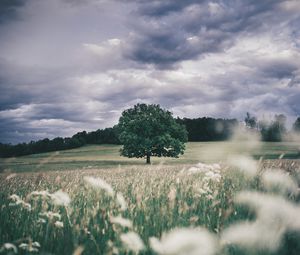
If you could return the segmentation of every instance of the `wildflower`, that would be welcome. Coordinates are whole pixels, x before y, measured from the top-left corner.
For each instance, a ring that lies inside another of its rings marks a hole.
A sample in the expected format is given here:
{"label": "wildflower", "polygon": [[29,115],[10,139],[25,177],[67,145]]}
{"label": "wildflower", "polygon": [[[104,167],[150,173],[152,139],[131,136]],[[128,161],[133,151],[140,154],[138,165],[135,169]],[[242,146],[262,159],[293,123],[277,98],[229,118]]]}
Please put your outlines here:
{"label": "wildflower", "polygon": [[60,221],[56,221],[54,224],[55,227],[59,228],[63,228],[64,226],[63,222]]}
{"label": "wildflower", "polygon": [[143,242],[138,234],[134,232],[127,232],[129,233],[122,234],[121,233],[120,238],[124,245],[130,250],[135,251],[133,252],[138,252],[144,249],[145,247],[144,243]]}
{"label": "wildflower", "polygon": [[51,194],[51,198],[54,204],[59,205],[68,206],[71,200],[68,194],[60,190],[58,191],[54,192],[56,193]]}
{"label": "wildflower", "polygon": [[249,157],[237,155],[233,157],[231,157],[228,159],[228,163],[232,166],[238,168],[238,170],[239,170],[244,173],[248,176],[250,177],[254,177],[257,173],[258,166],[257,165],[256,161]]}
{"label": "wildflower", "polygon": [[40,217],[44,217],[51,220],[54,219],[60,220],[61,219],[61,215],[59,213],[51,212],[53,211],[48,211],[46,212],[40,213],[39,215]]}
{"label": "wildflower", "polygon": [[9,195],[9,199],[16,203],[17,204],[21,202],[19,201],[23,201],[22,200],[18,195],[14,194],[10,196]]}
{"label": "wildflower", "polygon": [[236,197],[236,202],[247,205],[251,208],[255,210],[257,216],[255,221],[242,223],[231,226],[224,231],[221,237],[221,240],[223,244],[229,243],[239,245],[245,248],[263,250],[268,250],[272,252],[276,251],[280,246],[284,233],[289,230],[292,231],[300,231],[300,221],[298,216],[300,213],[300,208],[296,206],[282,197],[264,194],[256,192],[242,192]]}
{"label": "wildflower", "polygon": [[280,192],[280,193],[289,194],[287,193],[293,194],[297,194],[298,192],[298,188],[297,184],[287,173],[282,171],[282,170],[277,169],[277,170],[268,169],[263,173],[262,177],[262,181],[265,186],[268,190],[276,190]]}
{"label": "wildflower", "polygon": [[85,178],[84,176],[84,181],[91,186],[96,189],[102,189],[106,191],[110,196],[114,196],[114,192],[112,187],[106,182],[100,178],[88,177],[87,175]]}
{"label": "wildflower", "polygon": [[198,163],[198,164],[188,169],[188,173],[190,174],[199,173],[205,173],[210,171],[216,173],[220,173],[221,167],[219,164],[210,164]]}
{"label": "wildflower", "polygon": [[13,173],[9,175],[4,179],[8,180],[13,178],[18,175],[15,173]]}
{"label": "wildflower", "polygon": [[40,217],[37,221],[37,223],[44,224],[46,223],[46,220],[41,218]]}
{"label": "wildflower", "polygon": [[18,253],[17,247],[13,244],[11,243],[4,243],[0,249],[0,253],[7,251],[13,250],[11,251],[16,254]]}
{"label": "wildflower", "polygon": [[124,197],[121,193],[117,193],[116,198],[117,202],[120,206],[121,211],[125,211],[127,208],[127,204]]}
{"label": "wildflower", "polygon": [[32,246],[35,247],[40,248],[41,246],[39,242],[36,241],[32,243]]}
{"label": "wildflower", "polygon": [[179,229],[175,229],[166,234],[164,234],[160,240],[154,237],[150,238],[150,245],[153,250],[158,254],[183,255],[211,255],[216,253],[217,249],[217,243],[214,236],[205,229],[201,228],[183,228]]}
{"label": "wildflower", "polygon": [[210,181],[220,182],[221,178],[221,175],[218,173],[214,173],[213,171],[209,171],[205,173],[204,181],[205,179],[205,181],[209,181],[212,180]]}
{"label": "wildflower", "polygon": [[9,202],[9,206],[16,206],[21,205],[21,208],[22,206],[25,210],[30,211],[31,211],[31,205],[28,203],[27,203],[21,199],[18,195],[14,194],[10,196],[9,199],[13,201],[10,204]]}
{"label": "wildflower", "polygon": [[[19,246],[19,248],[25,251],[32,252],[38,252],[39,250],[38,248],[33,245],[33,242],[31,245],[26,243],[21,243]],[[40,247],[39,245],[38,247]]]}
{"label": "wildflower", "polygon": [[34,191],[30,193],[29,196],[30,197],[39,197],[39,196],[43,198],[50,198],[51,196],[51,194],[47,191]]}
{"label": "wildflower", "polygon": [[115,217],[110,217],[110,222],[112,223],[122,225],[120,226],[124,227],[132,228],[132,222],[128,219],[122,217],[122,216],[119,216]]}

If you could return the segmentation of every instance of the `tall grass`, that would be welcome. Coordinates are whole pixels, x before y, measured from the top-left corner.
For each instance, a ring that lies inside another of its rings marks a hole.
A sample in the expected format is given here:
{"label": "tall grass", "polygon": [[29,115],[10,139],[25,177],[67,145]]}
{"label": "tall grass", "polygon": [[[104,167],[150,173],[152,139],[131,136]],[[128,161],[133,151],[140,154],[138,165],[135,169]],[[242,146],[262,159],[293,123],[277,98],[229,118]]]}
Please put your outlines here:
{"label": "tall grass", "polygon": [[48,254],[178,254],[186,255],[221,254],[300,254],[300,207],[298,203],[298,164],[290,161],[285,172],[280,162],[266,166],[266,162],[256,163],[248,158],[235,158],[223,164],[199,164],[183,167],[162,165],[139,167],[125,167],[107,170],[50,171],[45,174],[37,173],[2,174],[0,178],[0,254],[29,254],[33,253]]}

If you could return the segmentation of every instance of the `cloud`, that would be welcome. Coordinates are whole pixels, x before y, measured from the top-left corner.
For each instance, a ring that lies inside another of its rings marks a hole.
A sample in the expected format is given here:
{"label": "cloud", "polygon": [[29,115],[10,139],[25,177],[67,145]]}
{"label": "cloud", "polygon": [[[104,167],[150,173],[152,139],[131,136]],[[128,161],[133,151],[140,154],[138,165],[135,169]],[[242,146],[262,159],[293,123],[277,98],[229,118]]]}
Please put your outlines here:
{"label": "cloud", "polygon": [[0,3],[0,24],[3,23],[7,22],[12,19],[17,18],[17,9],[25,4],[25,0],[2,0]]}
{"label": "cloud", "polygon": [[138,1],[138,16],[133,18],[140,20],[140,22],[133,21],[134,33],[131,43],[132,48],[129,56],[136,61],[147,64],[153,64],[161,68],[171,68],[175,65],[184,60],[196,59],[205,54],[212,52],[220,52],[232,46],[235,42],[237,37],[243,34],[260,34],[265,28],[269,28],[269,22],[281,22],[283,18],[287,18],[287,14],[282,14],[282,9],[280,15],[274,17],[274,13],[278,12],[278,6],[281,1],[248,1],[218,1],[214,2],[206,1],[154,1],[149,3],[144,1]]}
{"label": "cloud", "polygon": [[210,116],[243,119],[246,111],[256,114],[259,118],[280,113],[286,114],[291,123],[300,113],[299,93],[300,75],[300,65],[298,60],[300,56],[300,17],[297,6],[297,1],[260,1],[256,0],[236,1],[196,1],[190,0],[186,1],[106,0],[63,0],[43,1],[35,0],[19,1],[1,1],[0,23],[0,142],[17,142],[56,136],[69,136],[79,131],[108,127],[116,124],[122,111],[138,102],[157,103],[172,111],[175,116],[190,117]]}

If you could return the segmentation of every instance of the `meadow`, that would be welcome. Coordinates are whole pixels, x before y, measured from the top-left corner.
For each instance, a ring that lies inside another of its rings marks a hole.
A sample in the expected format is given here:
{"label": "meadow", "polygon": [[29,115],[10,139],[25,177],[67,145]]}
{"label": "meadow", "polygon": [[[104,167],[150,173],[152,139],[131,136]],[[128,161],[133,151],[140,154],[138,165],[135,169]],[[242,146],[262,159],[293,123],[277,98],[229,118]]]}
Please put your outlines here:
{"label": "meadow", "polygon": [[146,166],[144,159],[135,159],[121,158],[118,153],[119,146],[87,146],[79,149],[7,159],[1,159],[0,190],[0,254],[161,254],[196,255],[281,254],[300,254],[300,217],[299,194],[300,172],[299,150],[297,143],[258,143],[251,140],[247,142],[189,143],[185,155],[177,159],[153,159],[153,165]]}
{"label": "meadow", "polygon": [[[60,170],[68,170],[92,168],[114,168],[120,166],[130,166],[134,165],[138,166],[142,166],[146,163],[144,159],[140,159],[121,157],[119,151],[122,146],[114,145],[90,145],[79,148],[70,150],[36,154],[14,158],[0,158],[0,172],[18,172]],[[258,160],[261,156],[265,159],[278,159],[282,154],[284,159],[295,159],[299,158],[299,143],[295,142],[276,143],[274,142],[265,142],[257,144],[256,140],[244,142],[237,141],[217,142],[190,142],[186,144],[186,152],[178,158],[152,158],[152,162],[155,166],[157,164],[176,165],[195,164],[199,162],[213,163],[226,160],[229,155],[236,154],[244,154],[251,155]]]}

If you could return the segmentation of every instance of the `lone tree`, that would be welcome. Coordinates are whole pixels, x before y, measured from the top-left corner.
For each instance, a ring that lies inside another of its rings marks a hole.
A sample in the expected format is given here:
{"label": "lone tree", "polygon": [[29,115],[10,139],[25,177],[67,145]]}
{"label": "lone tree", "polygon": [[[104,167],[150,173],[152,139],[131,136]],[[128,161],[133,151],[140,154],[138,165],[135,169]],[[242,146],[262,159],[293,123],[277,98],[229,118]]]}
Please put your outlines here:
{"label": "lone tree", "polygon": [[178,157],[179,154],[183,154],[185,149],[184,143],[187,142],[187,132],[184,126],[176,122],[176,120],[172,117],[172,113],[163,109],[158,105],[152,104],[149,105],[145,104],[137,104],[132,108],[125,110],[119,120],[118,129],[119,127],[119,138],[124,147],[121,150],[121,155],[131,158],[134,157],[139,158],[146,157],[146,163],[150,165],[150,156]]}

